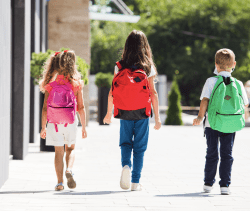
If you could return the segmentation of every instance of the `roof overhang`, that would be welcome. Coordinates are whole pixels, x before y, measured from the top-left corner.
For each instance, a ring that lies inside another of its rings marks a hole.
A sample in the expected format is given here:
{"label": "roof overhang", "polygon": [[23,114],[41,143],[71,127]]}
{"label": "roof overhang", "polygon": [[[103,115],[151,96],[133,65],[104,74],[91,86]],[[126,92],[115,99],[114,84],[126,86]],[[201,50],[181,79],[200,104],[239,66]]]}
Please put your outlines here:
{"label": "roof overhang", "polygon": [[116,14],[112,13],[103,13],[93,12],[89,12],[90,18],[90,19],[95,20],[109,21],[122,22],[137,23],[139,21],[140,17],[141,16],[133,15]]}

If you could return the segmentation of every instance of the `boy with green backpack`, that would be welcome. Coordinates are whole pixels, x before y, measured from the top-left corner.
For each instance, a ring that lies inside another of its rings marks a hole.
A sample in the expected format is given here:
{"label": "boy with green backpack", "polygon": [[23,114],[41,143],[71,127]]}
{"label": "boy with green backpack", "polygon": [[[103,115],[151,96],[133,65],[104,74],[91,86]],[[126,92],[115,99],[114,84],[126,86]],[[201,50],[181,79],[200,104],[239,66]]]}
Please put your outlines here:
{"label": "boy with green backpack", "polygon": [[[231,74],[236,66],[235,55],[230,49],[224,49],[217,50],[215,57],[215,69],[214,73],[218,76],[208,78],[205,84],[200,98],[201,102],[198,117],[193,121],[193,125],[199,125],[205,116],[204,124],[207,143],[207,148],[205,170],[205,174],[203,190],[208,193],[212,190],[217,169],[217,164],[219,159],[218,152],[220,150],[220,157],[221,158],[219,170],[220,178],[220,186],[221,194],[225,195],[229,195],[230,193],[229,185],[231,184],[231,172],[233,161],[232,152],[235,136],[235,132],[240,130],[245,126],[244,115],[244,106],[248,107],[248,98],[242,82],[232,77]],[[218,141],[220,141],[220,148],[218,150]],[[205,117],[206,110],[207,113]]]}

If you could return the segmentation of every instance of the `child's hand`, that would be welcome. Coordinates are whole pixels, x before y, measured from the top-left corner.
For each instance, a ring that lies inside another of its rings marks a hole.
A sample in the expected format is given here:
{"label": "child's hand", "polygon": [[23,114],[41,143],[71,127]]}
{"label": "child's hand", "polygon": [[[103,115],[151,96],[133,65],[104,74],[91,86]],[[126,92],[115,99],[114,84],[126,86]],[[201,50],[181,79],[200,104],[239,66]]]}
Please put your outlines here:
{"label": "child's hand", "polygon": [[82,127],[82,136],[83,140],[85,138],[87,138],[87,133],[85,127]]}
{"label": "child's hand", "polygon": [[111,122],[111,115],[110,114],[106,114],[105,118],[103,119],[103,123],[106,124],[110,124]]}
{"label": "child's hand", "polygon": [[40,133],[40,137],[43,139],[47,138],[46,137],[46,128],[42,128]]}
{"label": "child's hand", "polygon": [[198,116],[197,118],[193,120],[193,126],[197,125],[201,125],[200,124],[202,121],[204,119]]}
{"label": "child's hand", "polygon": [[154,128],[155,130],[159,130],[161,127],[161,122],[162,121],[158,120],[154,122],[156,123],[155,124]]}

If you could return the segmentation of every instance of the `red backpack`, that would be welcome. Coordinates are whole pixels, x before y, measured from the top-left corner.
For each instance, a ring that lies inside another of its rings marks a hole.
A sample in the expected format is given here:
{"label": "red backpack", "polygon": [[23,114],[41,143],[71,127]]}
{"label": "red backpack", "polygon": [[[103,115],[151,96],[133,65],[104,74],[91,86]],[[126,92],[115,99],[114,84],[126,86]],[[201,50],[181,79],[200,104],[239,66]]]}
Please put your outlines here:
{"label": "red backpack", "polygon": [[129,68],[125,67],[124,62],[120,61],[121,62],[116,62],[117,66],[118,66],[119,70],[118,74],[114,78],[112,84],[112,90],[114,109],[114,117],[126,120],[135,120],[144,119],[148,118],[151,114],[151,100],[148,79],[146,73],[141,69],[137,69],[136,66],[129,67]]}

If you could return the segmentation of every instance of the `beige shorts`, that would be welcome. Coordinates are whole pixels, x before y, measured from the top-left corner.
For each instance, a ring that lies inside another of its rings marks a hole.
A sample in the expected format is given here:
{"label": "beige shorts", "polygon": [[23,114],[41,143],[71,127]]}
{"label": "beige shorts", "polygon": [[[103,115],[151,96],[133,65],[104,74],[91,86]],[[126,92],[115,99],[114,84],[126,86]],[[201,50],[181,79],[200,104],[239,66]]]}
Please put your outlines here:
{"label": "beige shorts", "polygon": [[47,124],[46,139],[46,145],[59,146],[63,146],[66,144],[68,144],[69,148],[71,145],[76,143],[76,138],[78,122],[78,119],[76,118],[74,123],[72,124],[68,124],[66,128],[64,125],[65,124],[59,124],[57,125],[58,129],[58,132],[56,132],[54,123],[49,123]]}

